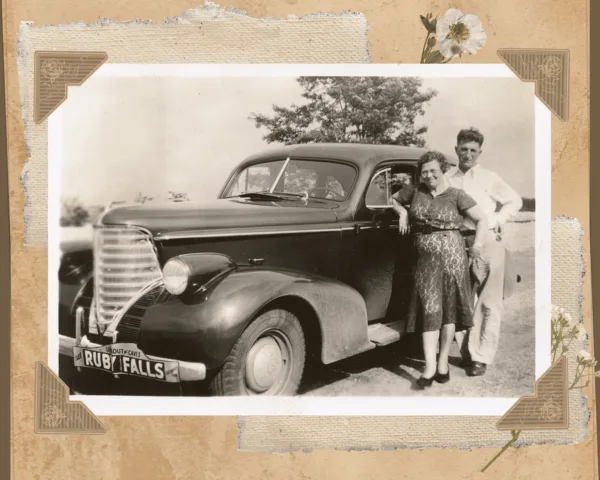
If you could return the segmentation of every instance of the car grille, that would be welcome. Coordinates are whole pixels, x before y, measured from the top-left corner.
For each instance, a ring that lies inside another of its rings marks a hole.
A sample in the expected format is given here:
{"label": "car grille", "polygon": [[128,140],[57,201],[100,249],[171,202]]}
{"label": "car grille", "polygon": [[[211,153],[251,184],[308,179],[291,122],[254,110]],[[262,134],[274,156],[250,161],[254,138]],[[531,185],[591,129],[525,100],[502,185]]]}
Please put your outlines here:
{"label": "car grille", "polygon": [[148,233],[138,228],[108,227],[97,228],[95,234],[95,302],[98,325],[108,325],[117,313],[135,296],[149,284],[162,276],[156,253]]}
{"label": "car grille", "polygon": [[161,304],[172,298],[172,295],[167,292],[162,284],[147,290],[147,291],[137,299],[133,305],[124,314],[117,327],[118,334],[117,337],[117,342],[122,343],[138,343],[141,324],[145,313],[148,308]]}

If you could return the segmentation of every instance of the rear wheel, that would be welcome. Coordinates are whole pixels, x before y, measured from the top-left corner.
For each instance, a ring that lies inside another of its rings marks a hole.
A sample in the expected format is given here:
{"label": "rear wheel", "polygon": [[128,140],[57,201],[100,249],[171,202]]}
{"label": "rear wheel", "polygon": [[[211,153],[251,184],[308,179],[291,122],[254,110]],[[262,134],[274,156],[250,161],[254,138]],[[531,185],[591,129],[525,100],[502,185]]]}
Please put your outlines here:
{"label": "rear wheel", "polygon": [[235,344],[221,369],[211,381],[211,393],[221,396],[261,395],[294,395],[298,390],[304,369],[306,350],[304,334],[298,318],[290,312],[282,309],[274,309],[264,313],[255,319],[245,330]]}

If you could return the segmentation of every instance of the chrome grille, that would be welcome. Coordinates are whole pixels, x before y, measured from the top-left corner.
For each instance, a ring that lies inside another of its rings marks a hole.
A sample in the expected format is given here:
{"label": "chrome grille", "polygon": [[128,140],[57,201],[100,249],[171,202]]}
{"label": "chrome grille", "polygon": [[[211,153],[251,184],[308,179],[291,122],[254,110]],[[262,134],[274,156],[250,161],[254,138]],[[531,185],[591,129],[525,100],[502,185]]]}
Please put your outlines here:
{"label": "chrome grille", "polygon": [[138,343],[140,328],[143,318],[147,309],[155,305],[157,305],[169,300],[171,296],[164,288],[164,286],[160,285],[148,290],[141,296],[137,300],[127,311],[121,319],[117,327],[118,333],[117,342]]}
{"label": "chrome grille", "polygon": [[109,227],[96,228],[95,235],[95,301],[98,324],[105,325],[111,323],[115,315],[137,294],[151,282],[161,277],[160,266],[149,234],[137,228]]}

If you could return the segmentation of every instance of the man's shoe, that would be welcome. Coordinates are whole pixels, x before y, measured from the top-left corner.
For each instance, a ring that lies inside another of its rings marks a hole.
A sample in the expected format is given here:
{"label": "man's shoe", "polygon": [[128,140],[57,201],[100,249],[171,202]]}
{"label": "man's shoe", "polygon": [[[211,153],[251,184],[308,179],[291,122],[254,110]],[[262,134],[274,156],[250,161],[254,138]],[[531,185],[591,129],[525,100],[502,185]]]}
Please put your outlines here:
{"label": "man's shoe", "polygon": [[486,370],[486,364],[479,362],[473,361],[471,366],[467,372],[468,376],[481,376],[485,374]]}
{"label": "man's shoe", "polygon": [[464,358],[463,358],[459,364],[459,367],[465,369],[471,368],[473,363],[470,359]]}

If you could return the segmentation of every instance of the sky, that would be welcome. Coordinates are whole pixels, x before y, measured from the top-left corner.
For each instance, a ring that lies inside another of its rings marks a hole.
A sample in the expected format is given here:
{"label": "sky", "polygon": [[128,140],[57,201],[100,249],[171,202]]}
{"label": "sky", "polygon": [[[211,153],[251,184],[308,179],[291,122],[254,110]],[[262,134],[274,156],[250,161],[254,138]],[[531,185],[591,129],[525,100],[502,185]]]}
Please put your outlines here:
{"label": "sky", "polygon": [[[127,77],[121,78],[91,77],[80,87],[71,87],[63,108],[63,157],[61,167],[61,197],[78,197],[85,205],[97,205],[119,200],[131,201],[138,192],[152,196],[166,195],[167,191],[187,192],[190,200],[215,199],[231,170],[248,155],[278,146],[267,144],[262,138],[266,132],[257,128],[248,117],[252,112],[270,114],[273,104],[286,105],[302,102],[302,90],[293,78],[193,78]],[[423,79],[423,88],[433,88],[439,92],[425,107],[425,115],[417,118],[417,124],[429,127],[425,137],[428,147],[453,154],[458,130],[470,126],[477,127],[485,136],[480,164],[499,173],[521,196],[534,197],[534,84],[510,78],[464,79]]]}

